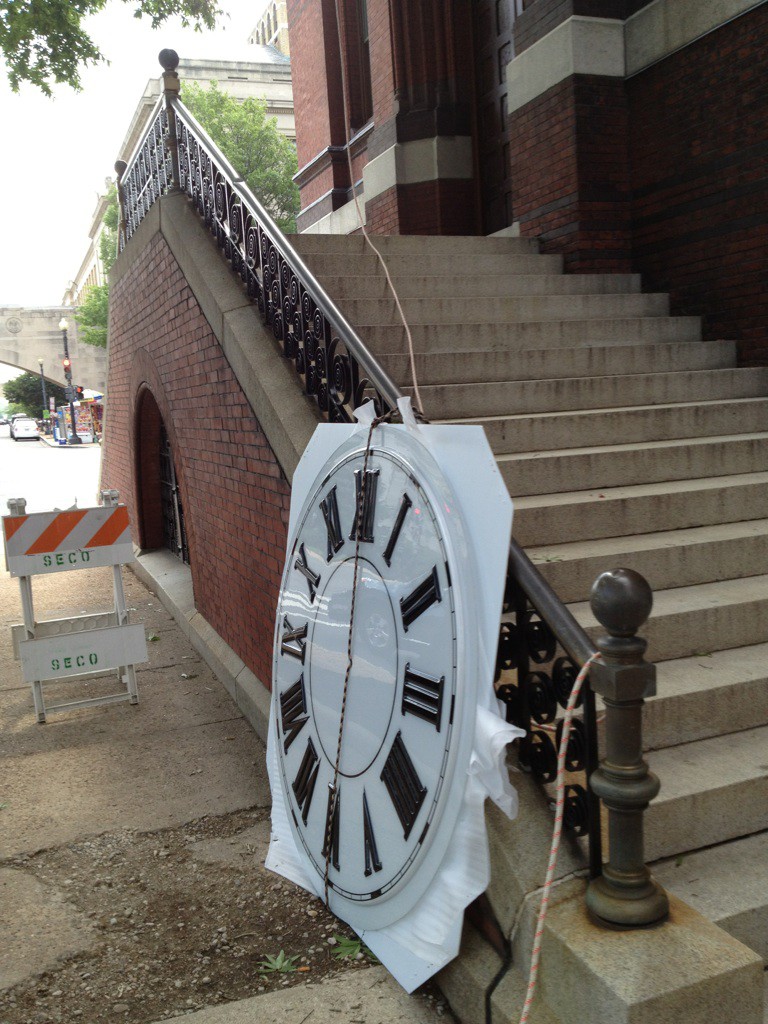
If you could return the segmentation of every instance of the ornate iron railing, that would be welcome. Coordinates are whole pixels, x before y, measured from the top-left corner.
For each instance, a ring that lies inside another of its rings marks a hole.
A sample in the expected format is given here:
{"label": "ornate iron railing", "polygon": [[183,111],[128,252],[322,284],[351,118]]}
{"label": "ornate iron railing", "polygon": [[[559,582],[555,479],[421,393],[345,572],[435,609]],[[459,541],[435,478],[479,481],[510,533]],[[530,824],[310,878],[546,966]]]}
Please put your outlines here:
{"label": "ornate iron railing", "polygon": [[[116,164],[121,209],[120,252],[159,197],[171,192],[185,192],[301,378],[303,387],[329,421],[350,421],[353,409],[366,397],[373,397],[380,411],[394,409],[401,394],[262,205],[178,98],[177,55],[172,51],[161,52],[165,88],[144,135],[128,162]],[[514,539],[509,550],[508,579],[497,657],[496,693],[506,703],[508,718],[524,728],[528,734],[520,749],[520,763],[545,785],[555,780],[559,708],[565,708],[579,668],[597,649]],[[614,738],[614,762],[623,766],[614,776],[610,764],[599,767],[594,691],[588,684],[582,698],[582,717],[575,722],[567,753],[568,778],[565,824],[576,836],[588,836],[590,875],[608,894],[595,897],[593,911],[611,921],[631,926],[658,919],[658,892],[654,889],[645,901],[636,898],[649,885],[647,869],[637,858],[642,809],[630,778],[648,773],[638,744],[639,720],[625,744]],[[644,646],[623,623],[631,621],[636,629],[643,620],[644,580],[625,586],[624,569],[609,576],[608,591],[614,586],[610,615],[605,600],[592,606],[610,636],[601,638],[601,693],[610,707],[639,714],[642,698],[655,692],[653,666],[642,661]],[[620,865],[611,876],[614,846],[603,878],[599,801],[590,784],[593,775],[600,776],[603,793],[610,793],[609,815],[616,810],[618,819],[634,815],[630,830],[616,826]],[[621,690],[631,660],[634,672],[628,698]],[[614,908],[622,901],[632,909],[624,916]],[[613,656],[623,643],[632,655]],[[649,776],[646,789],[649,794],[657,783]]]}
{"label": "ornate iron railing", "polygon": [[379,413],[393,409],[401,392],[376,360],[269,214],[176,95],[166,95],[156,108],[148,129],[127,165],[117,164],[122,210],[120,252],[160,195],[179,190],[187,194],[283,350],[284,355],[293,362],[305,393],[312,397],[330,422],[352,421],[352,411],[367,398],[373,398]]}

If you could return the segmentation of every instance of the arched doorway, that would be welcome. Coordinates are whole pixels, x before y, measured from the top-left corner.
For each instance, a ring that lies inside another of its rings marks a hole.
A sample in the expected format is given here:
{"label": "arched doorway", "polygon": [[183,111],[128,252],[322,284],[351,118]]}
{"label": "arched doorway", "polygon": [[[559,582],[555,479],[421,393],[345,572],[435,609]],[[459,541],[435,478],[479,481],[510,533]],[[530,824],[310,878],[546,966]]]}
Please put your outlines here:
{"label": "arched doorway", "polygon": [[136,448],[136,469],[140,544],[144,550],[167,549],[186,564],[190,564],[190,555],[185,525],[183,502],[173,447],[155,398],[149,387],[144,386],[137,397],[135,426]]}

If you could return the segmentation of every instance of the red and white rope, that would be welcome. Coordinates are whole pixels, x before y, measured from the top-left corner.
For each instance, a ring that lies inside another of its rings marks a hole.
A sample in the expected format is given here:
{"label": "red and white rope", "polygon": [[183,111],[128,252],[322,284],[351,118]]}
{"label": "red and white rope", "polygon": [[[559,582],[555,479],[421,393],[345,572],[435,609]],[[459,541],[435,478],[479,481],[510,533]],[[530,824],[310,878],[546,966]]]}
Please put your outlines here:
{"label": "red and white rope", "polygon": [[570,694],[565,713],[560,747],[558,751],[556,790],[556,808],[549,862],[542,892],[541,901],[534,938],[527,992],[519,1024],[527,1024],[536,989],[543,934],[562,833],[565,801],[565,760],[574,712],[583,683],[593,662],[600,658],[599,652],[595,652],[587,661],[579,672]]}

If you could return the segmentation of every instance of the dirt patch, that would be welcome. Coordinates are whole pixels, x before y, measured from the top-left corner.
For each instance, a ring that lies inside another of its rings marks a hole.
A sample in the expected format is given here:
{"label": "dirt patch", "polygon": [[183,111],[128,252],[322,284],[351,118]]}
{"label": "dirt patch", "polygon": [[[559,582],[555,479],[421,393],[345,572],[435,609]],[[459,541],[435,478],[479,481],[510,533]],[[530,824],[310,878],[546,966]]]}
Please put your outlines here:
{"label": "dirt patch", "polygon": [[[126,830],[91,838],[65,846],[7,860],[4,866],[23,870],[43,885],[55,890],[92,924],[94,944],[39,975],[0,993],[0,1020],[5,1024],[51,1024],[61,1022],[144,1024],[193,1012],[198,1009],[299,984],[310,985],[339,972],[365,971],[371,961],[352,945],[344,959],[337,958],[354,934],[310,895],[261,867],[269,832],[268,811],[262,808],[202,819],[179,827],[147,833]],[[427,986],[417,995],[442,1013],[444,1005],[436,989]],[[264,969],[270,957],[278,959],[282,950],[291,970]]]}

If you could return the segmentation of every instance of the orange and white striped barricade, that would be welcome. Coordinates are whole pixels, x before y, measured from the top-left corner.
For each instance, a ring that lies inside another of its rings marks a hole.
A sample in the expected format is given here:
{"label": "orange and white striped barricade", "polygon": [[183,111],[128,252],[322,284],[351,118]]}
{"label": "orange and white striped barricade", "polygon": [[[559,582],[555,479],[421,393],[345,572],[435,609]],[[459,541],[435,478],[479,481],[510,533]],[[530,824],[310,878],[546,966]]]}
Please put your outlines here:
{"label": "orange and white striped barricade", "polygon": [[[38,723],[45,723],[47,713],[129,700],[131,704],[138,704],[135,664],[149,660],[143,625],[129,625],[120,565],[134,559],[127,507],[118,503],[118,491],[101,491],[103,505],[99,507],[27,514],[25,499],[8,500],[9,515],[2,518],[6,565],[11,575],[19,579],[24,623],[11,627],[15,657],[21,661],[23,679],[31,684]],[[32,590],[32,576],[88,568],[111,565],[113,574],[114,607],[112,611],[39,622],[35,620]],[[125,689],[117,693],[60,703],[46,708],[42,682],[92,678],[114,668]]]}

